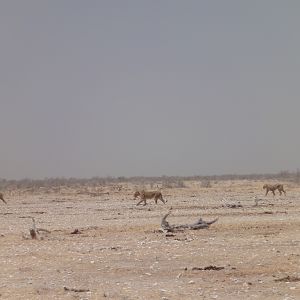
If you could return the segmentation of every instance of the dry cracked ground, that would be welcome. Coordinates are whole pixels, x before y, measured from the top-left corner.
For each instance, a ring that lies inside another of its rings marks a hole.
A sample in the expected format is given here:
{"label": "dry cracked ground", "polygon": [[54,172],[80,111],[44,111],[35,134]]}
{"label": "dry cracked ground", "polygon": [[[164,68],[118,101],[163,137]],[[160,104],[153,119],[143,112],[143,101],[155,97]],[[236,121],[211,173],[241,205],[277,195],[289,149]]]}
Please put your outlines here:
{"label": "dry cracked ground", "polygon": [[[287,196],[265,196],[262,189],[263,181],[214,181],[211,188],[201,188],[201,183],[188,181],[185,188],[162,189],[162,193],[169,202],[155,204],[153,200],[148,201],[147,206],[136,206],[132,195],[137,186],[125,183],[120,191],[115,186],[64,188],[52,188],[32,190],[4,190],[8,204],[0,203],[1,220],[0,225],[0,299],[7,299],[273,299],[300,299],[300,187],[291,183],[286,183]],[[172,205],[173,211],[167,220],[172,224],[194,223],[200,216],[206,221],[219,217],[218,221],[209,228],[195,231],[189,230],[172,234],[159,231],[161,219]],[[37,226],[50,232],[40,231],[39,240],[30,240],[29,231],[34,216]]]}

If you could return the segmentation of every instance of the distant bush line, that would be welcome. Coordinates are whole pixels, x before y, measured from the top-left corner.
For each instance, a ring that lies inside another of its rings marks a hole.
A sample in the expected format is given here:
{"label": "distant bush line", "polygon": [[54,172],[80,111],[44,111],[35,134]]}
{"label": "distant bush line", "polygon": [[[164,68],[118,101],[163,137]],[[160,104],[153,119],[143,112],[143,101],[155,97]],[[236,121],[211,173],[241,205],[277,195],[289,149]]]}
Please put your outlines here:
{"label": "distant bush line", "polygon": [[0,179],[0,189],[13,188],[24,188],[59,187],[63,186],[67,187],[98,186],[102,186],[123,183],[146,184],[155,184],[159,182],[166,188],[170,187],[185,188],[184,181],[199,181],[206,182],[215,181],[238,180],[280,180],[296,182],[300,184],[300,172],[299,168],[296,172],[282,171],[275,174],[249,174],[243,175],[233,174],[206,176],[170,176],[148,177],[103,177],[81,178],[59,178],[31,179],[12,180]]}

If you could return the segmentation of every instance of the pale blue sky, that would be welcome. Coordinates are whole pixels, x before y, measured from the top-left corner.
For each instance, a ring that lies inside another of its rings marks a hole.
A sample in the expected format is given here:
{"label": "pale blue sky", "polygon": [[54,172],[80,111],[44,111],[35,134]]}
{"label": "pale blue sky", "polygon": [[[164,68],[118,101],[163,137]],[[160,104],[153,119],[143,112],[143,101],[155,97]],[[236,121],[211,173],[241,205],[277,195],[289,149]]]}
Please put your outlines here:
{"label": "pale blue sky", "polygon": [[0,128],[1,143],[0,152],[0,178],[37,178],[63,176],[85,177],[98,176],[205,175],[231,173],[264,173],[299,169],[300,140],[299,135],[300,91],[300,1],[255,0],[249,1],[186,1],[68,0],[5,0],[0,2],[0,105],[1,109]]}

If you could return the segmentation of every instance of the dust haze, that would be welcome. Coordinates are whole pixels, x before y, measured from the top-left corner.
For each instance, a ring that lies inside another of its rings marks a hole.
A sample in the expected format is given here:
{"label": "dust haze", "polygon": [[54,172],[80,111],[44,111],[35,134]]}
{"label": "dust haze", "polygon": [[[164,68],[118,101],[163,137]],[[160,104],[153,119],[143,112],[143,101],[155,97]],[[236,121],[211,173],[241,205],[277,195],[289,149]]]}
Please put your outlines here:
{"label": "dust haze", "polygon": [[0,99],[1,107],[0,130],[1,139],[0,156],[0,177],[10,179],[56,177],[129,176],[193,175],[269,173],[285,170],[295,171],[299,166],[299,81],[300,75],[299,2],[253,1],[246,3],[230,0],[225,3],[168,1],[160,2],[134,1],[29,1],[3,1],[0,5],[1,66],[0,71]]}

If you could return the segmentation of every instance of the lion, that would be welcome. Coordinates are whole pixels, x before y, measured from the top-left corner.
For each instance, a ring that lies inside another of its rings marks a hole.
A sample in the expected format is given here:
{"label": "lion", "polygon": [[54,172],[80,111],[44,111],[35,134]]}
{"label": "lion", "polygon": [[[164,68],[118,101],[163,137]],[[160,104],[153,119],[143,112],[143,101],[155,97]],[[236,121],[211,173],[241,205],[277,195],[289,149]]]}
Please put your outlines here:
{"label": "lion", "polygon": [[136,205],[142,204],[140,203],[144,202],[144,207],[147,203],[146,202],[147,199],[152,199],[154,198],[156,205],[157,203],[157,201],[160,200],[165,204],[167,201],[167,200],[165,201],[162,196],[162,193],[159,191],[147,191],[144,190],[140,191],[136,191],[134,194],[134,198],[135,200],[138,196],[141,199]]}
{"label": "lion", "polygon": [[6,202],[2,193],[0,193],[0,199],[6,204],[8,203]]}
{"label": "lion", "polygon": [[272,192],[275,197],[275,190],[278,190],[280,194],[281,195],[282,195],[282,191],[286,196],[286,193],[284,189],[282,184],[275,184],[273,185],[269,184],[265,184],[263,187],[263,189],[266,189],[266,193],[265,196],[267,195],[269,191],[273,191]]}

